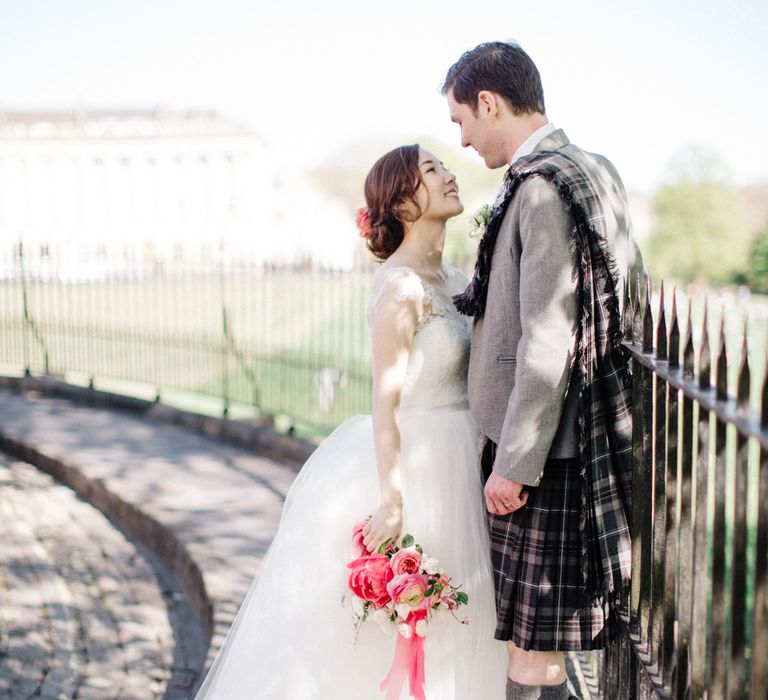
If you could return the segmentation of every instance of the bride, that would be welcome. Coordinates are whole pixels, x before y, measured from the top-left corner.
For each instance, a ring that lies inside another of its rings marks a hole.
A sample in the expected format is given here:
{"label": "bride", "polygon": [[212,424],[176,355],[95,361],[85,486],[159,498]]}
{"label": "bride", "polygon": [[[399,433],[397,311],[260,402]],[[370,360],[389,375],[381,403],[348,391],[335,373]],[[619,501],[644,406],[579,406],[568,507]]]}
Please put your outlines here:
{"label": "bride", "polygon": [[392,664],[396,633],[367,620],[356,635],[351,611],[340,603],[346,587],[354,524],[372,515],[363,532],[364,543],[372,552],[389,538],[409,532],[469,596],[469,604],[459,610],[471,623],[462,626],[448,614],[437,615],[425,640],[426,696],[428,700],[481,700],[505,697],[506,647],[494,639],[496,618],[482,482],[477,451],[477,431],[467,407],[466,378],[470,336],[468,322],[455,311],[450,297],[464,289],[467,278],[442,262],[446,220],[463,212],[455,177],[432,153],[412,144],[395,149],[376,161],[365,182],[366,209],[358,219],[371,252],[383,263],[376,274],[368,307],[373,369],[373,415],[350,417],[323,442],[304,465],[287,497],[277,533],[222,648],[197,694],[197,700],[380,700],[379,684]]}

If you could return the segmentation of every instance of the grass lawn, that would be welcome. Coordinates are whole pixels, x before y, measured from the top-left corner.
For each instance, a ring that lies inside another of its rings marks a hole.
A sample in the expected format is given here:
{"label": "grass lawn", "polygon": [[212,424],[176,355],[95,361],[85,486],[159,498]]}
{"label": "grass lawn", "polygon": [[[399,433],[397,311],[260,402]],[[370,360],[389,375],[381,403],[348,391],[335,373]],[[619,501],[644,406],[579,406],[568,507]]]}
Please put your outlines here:
{"label": "grass lawn", "polygon": [[[50,373],[75,373],[101,380],[118,380],[156,387],[156,393],[183,392],[256,407],[263,412],[293,416],[296,423],[327,432],[347,416],[370,411],[370,373],[366,307],[372,273],[286,272],[234,268],[225,274],[190,274],[139,279],[73,283],[29,281],[24,289],[19,281],[0,281],[0,363],[44,371],[46,353]],[[25,290],[29,320],[25,320],[23,300]]]}

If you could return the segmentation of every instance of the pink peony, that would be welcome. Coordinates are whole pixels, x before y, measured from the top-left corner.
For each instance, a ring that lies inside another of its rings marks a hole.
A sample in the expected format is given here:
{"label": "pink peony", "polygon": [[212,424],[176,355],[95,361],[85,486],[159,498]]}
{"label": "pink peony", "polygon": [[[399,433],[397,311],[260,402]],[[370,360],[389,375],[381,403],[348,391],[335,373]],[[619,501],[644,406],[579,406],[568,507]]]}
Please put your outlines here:
{"label": "pink peony", "polygon": [[393,579],[393,574],[389,566],[389,559],[384,554],[371,554],[357,559],[349,563],[348,567],[351,571],[348,584],[353,593],[364,600],[372,602],[378,607],[386,605],[391,599],[386,586]]}
{"label": "pink peony", "polygon": [[395,604],[403,604],[413,608],[420,606],[425,600],[425,595],[428,585],[426,576],[419,574],[400,574],[391,579],[387,586],[387,590]]}
{"label": "pink peony", "polygon": [[390,561],[390,567],[395,575],[406,574],[420,574],[422,558],[420,554],[414,549],[401,549],[393,555]]}
{"label": "pink peony", "polygon": [[363,542],[364,538],[362,531],[368,520],[363,520],[354,526],[352,536],[352,544],[351,559],[357,559],[365,556],[369,553]]}

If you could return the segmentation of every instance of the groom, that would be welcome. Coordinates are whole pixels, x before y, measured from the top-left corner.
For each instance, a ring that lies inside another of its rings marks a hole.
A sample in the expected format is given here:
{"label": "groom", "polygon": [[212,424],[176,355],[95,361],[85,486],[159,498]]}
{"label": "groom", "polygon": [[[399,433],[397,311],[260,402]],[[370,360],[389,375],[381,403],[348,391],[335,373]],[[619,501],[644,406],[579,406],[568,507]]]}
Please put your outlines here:
{"label": "groom", "polygon": [[454,301],[461,312],[475,317],[469,372],[470,407],[482,434],[482,464],[485,473],[498,618],[496,638],[508,642],[509,660],[507,699],[568,698],[563,651],[601,649],[614,633],[617,601],[629,582],[630,416],[628,363],[620,341],[620,307],[625,271],[642,272],[642,260],[631,237],[625,190],[615,169],[605,158],[582,151],[546,118],[540,74],[529,56],[515,43],[490,42],[468,51],[449,69],[443,85],[452,121],[460,126],[462,147],[472,146],[490,168],[509,167],[480,244],[474,278],[466,292]]}

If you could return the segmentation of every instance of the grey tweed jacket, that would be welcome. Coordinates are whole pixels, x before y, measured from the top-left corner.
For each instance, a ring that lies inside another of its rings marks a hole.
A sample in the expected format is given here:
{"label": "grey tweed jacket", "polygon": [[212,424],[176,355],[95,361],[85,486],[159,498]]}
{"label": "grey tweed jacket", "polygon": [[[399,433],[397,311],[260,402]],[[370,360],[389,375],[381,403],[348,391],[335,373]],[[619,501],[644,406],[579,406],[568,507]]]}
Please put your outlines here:
{"label": "grey tweed jacket", "polygon": [[[474,322],[468,380],[470,407],[481,432],[499,445],[493,471],[516,482],[537,486],[547,459],[577,457],[578,448],[576,391],[569,390],[570,367],[576,349],[577,293],[574,260],[569,247],[572,219],[554,186],[535,176],[522,183],[506,211],[494,248],[484,315]],[[561,151],[579,164],[591,177],[603,203],[606,235],[624,282],[624,273],[643,270],[642,258],[632,238],[625,189],[613,165],[605,157],[585,152],[570,143],[562,130],[557,130],[541,141],[535,151]]]}

